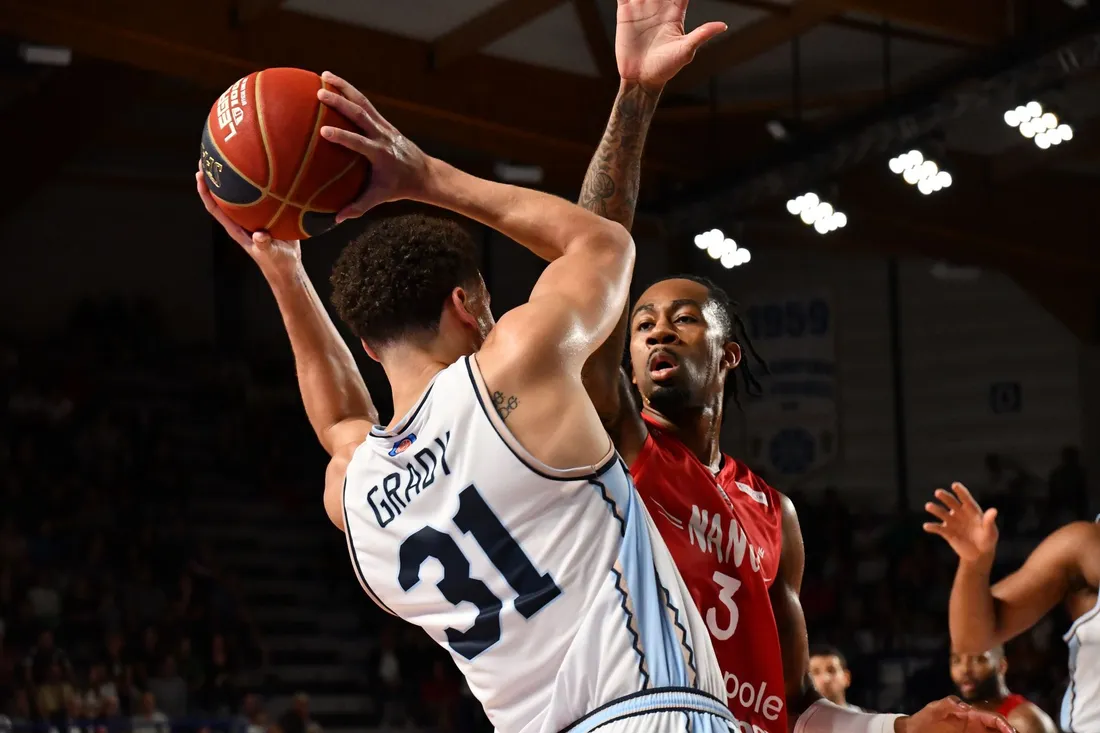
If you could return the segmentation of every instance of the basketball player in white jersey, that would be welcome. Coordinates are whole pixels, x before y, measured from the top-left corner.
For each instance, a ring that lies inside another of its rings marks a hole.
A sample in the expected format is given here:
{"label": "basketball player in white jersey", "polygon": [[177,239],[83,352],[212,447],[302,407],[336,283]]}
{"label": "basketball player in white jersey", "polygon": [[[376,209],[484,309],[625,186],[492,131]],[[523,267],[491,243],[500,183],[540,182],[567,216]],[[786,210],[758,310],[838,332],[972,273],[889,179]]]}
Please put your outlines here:
{"label": "basketball player in white jersey", "polygon": [[1060,713],[1060,729],[1065,733],[1100,733],[1100,535],[1100,516],[1096,522],[1077,521],[1062,527],[1043,540],[1018,570],[991,586],[990,579],[997,544],[996,509],[983,511],[963,484],[954,483],[951,491],[937,490],[934,495],[940,503],[929,502],[925,508],[940,521],[925,524],[923,529],[944,538],[960,558],[949,605],[952,648],[962,653],[980,654],[1025,632],[1057,605],[1062,603],[1074,621],[1064,637],[1069,647],[1069,682]]}
{"label": "basketball player in white jersey", "polygon": [[526,302],[494,324],[474,242],[456,222],[414,215],[374,223],[343,252],[333,274],[334,304],[370,356],[381,363],[392,388],[396,418],[382,427],[349,351],[329,320],[301,267],[299,245],[245,232],[222,216],[198,181],[207,208],[255,258],[272,286],[291,339],[307,414],[331,458],[323,501],[329,517],[346,535],[354,569],[366,593],[386,610],[420,626],[450,653],[497,729],[504,732],[621,731],[724,733],[735,722],[721,698],[723,684],[707,631],[602,426],[581,381],[581,366],[614,327],[625,305],[634,256],[633,242],[624,228],[547,194],[479,180],[427,156],[383,119],[360,92],[328,73],[324,78],[344,96],[322,91],[319,99],[360,125],[363,135],[323,127],[322,135],[371,159],[372,183],[362,199],[338,217],[358,216],[382,201],[407,199],[433,204],[476,220],[552,260]]}

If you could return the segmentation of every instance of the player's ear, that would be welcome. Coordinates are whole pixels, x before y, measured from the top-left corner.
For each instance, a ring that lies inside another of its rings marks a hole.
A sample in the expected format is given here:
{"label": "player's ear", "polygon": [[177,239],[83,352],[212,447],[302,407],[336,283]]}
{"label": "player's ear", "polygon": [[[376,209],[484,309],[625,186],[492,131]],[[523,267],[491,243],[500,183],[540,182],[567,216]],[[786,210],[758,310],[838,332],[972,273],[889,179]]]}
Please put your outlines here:
{"label": "player's ear", "polygon": [[1002,655],[999,661],[998,666],[998,671],[1001,675],[1005,675],[1008,670],[1008,666],[1007,658]]}
{"label": "player's ear", "polygon": [[851,683],[851,674],[850,670],[846,669],[844,671],[844,684],[845,688],[850,687]]}
{"label": "player's ear", "polygon": [[728,370],[732,370],[738,366],[742,357],[742,351],[740,346],[736,341],[731,341],[724,344],[721,365]]}
{"label": "player's ear", "polygon": [[456,317],[465,325],[476,330],[478,327],[477,319],[473,312],[474,305],[471,300],[471,294],[461,287],[457,287],[453,289],[449,303],[453,307]]}
{"label": "player's ear", "polygon": [[380,358],[378,354],[365,340],[361,340],[361,343],[365,351],[370,358],[376,362],[380,362]]}

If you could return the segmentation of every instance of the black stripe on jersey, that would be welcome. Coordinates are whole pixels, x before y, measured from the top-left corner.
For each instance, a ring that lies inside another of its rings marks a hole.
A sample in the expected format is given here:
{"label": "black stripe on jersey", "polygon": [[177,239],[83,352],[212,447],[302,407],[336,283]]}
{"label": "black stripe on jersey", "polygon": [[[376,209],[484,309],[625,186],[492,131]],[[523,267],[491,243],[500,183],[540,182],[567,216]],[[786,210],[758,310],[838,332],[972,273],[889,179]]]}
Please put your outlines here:
{"label": "black stripe on jersey", "polygon": [[626,522],[613,498],[610,495],[604,483],[598,480],[593,479],[589,479],[588,483],[593,486],[598,488],[604,500],[608,505],[611,512],[620,525],[620,536],[625,538],[626,530]]}
{"label": "black stripe on jersey", "polygon": [[345,476],[342,492],[342,506],[344,517],[344,528],[354,571],[369,598],[381,608],[392,615],[397,616],[381,599],[373,590],[367,581],[362,571],[351,533],[351,527],[346,506],[346,498],[347,480]]}
{"label": "black stripe on jersey", "polygon": [[[633,638],[632,645],[639,658],[639,672],[641,676],[643,690],[648,690],[650,683],[649,674],[646,667],[645,654],[640,643],[640,636],[633,623],[633,615],[627,606],[628,596],[623,576],[613,564],[611,571],[616,577],[615,585],[621,596],[620,604],[626,618],[626,626]],[[616,702],[624,699],[620,698]]]}
{"label": "black stripe on jersey", "polygon": [[658,580],[658,583],[664,593],[666,605],[672,610],[674,625],[682,632],[682,646],[688,651],[688,666],[694,678],[697,679],[698,673],[695,664],[694,651],[689,642],[689,635],[685,626],[681,623],[679,610],[672,602],[668,589],[659,580],[660,576],[655,565],[654,565],[655,576]]}
{"label": "black stripe on jersey", "polygon": [[389,438],[396,437],[407,429],[415,419],[425,404],[434,387],[434,379],[424,393],[416,406],[400,424],[392,430],[386,430],[382,425],[376,425],[372,427],[370,434],[375,437],[384,438]]}
{"label": "black stripe on jersey", "polygon": [[491,427],[511,453],[526,467],[534,473],[543,478],[554,481],[591,481],[600,477],[619,461],[618,453],[613,450],[607,460],[592,473],[576,476],[564,477],[547,475],[529,463],[515,451],[507,439],[502,436],[490,416],[473,373],[470,361],[471,357],[467,356],[465,361],[471,385],[479,405]]}

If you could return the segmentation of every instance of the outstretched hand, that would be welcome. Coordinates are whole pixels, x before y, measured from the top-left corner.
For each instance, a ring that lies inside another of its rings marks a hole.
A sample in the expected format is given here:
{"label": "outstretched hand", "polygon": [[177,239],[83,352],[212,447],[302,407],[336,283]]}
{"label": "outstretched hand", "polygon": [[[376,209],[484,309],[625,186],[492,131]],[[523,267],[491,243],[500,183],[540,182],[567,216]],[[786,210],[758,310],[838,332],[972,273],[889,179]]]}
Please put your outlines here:
{"label": "outstretched hand", "polygon": [[961,701],[956,697],[952,696],[929,704],[911,717],[899,719],[900,726],[896,726],[897,733],[1016,733],[1014,728],[1001,716],[995,713],[979,710]]}
{"label": "outstretched hand", "polygon": [[637,82],[651,92],[658,92],[684,67],[691,62],[699,48],[708,41],[726,30],[726,23],[709,22],[686,34],[684,24],[689,0],[618,0],[615,50],[620,76],[624,81]]}
{"label": "outstretched hand", "polygon": [[999,534],[996,524],[997,509],[983,511],[964,484],[952,483],[952,493],[938,488],[934,497],[941,503],[927,502],[924,509],[941,521],[925,523],[922,528],[927,532],[938,535],[946,540],[962,561],[971,562],[981,559],[993,559]]}
{"label": "outstretched hand", "polygon": [[262,231],[250,233],[230,219],[223,210],[219,207],[209,191],[200,165],[199,170],[196,174],[197,189],[205,208],[222,226],[230,237],[242,247],[263,270],[273,272],[297,267],[301,261],[300,241],[274,240],[269,233]]}

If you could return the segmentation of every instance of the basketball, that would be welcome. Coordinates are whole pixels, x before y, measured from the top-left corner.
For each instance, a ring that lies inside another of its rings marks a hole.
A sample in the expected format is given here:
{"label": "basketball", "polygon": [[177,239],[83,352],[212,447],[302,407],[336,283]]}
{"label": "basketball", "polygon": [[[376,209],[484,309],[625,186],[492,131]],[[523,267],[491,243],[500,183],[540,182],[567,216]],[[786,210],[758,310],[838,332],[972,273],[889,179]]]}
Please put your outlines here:
{"label": "basketball", "polygon": [[370,178],[370,163],[363,157],[320,136],[322,125],[357,130],[351,122],[316,99],[318,91],[324,84],[319,74],[295,68],[272,68],[255,72],[235,82],[218,99],[208,114],[203,133],[201,149],[202,167],[210,191],[220,208],[234,221],[249,232],[267,230],[275,239],[298,240],[321,234],[335,226],[335,214],[358,197]]}

